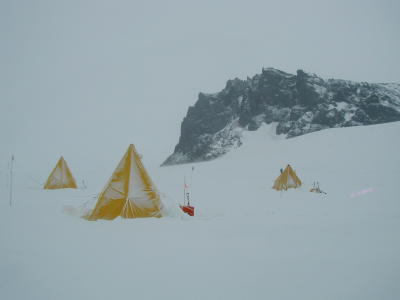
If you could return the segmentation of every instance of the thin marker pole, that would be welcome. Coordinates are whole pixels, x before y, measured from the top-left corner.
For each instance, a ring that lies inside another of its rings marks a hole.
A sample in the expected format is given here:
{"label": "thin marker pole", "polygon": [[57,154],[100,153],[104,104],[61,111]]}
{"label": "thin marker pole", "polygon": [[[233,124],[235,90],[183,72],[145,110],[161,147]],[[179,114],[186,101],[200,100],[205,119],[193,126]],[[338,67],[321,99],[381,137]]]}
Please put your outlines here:
{"label": "thin marker pole", "polygon": [[185,205],[186,190],[186,176],[184,176],[184,182],[183,197],[183,205]]}
{"label": "thin marker pole", "polygon": [[13,168],[14,156],[13,154],[11,158],[10,171],[10,193],[9,202],[11,208],[12,205],[13,189]]}

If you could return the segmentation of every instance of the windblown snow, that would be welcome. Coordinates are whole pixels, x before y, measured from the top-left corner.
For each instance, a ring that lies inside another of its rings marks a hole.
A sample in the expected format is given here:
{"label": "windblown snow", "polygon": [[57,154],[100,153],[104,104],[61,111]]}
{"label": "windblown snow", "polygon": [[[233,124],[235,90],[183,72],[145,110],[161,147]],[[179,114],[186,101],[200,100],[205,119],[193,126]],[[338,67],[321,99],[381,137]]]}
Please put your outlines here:
{"label": "windblown snow", "polygon": [[[160,168],[157,162],[147,161],[144,152],[144,163],[159,190],[169,215],[159,219],[121,219],[91,222],[78,218],[83,211],[94,206],[98,194],[126,149],[120,148],[120,157],[106,157],[107,162],[85,167],[81,155],[64,156],[78,182],[84,179],[88,189],[48,191],[29,178],[39,178],[43,183],[54,165],[43,165],[43,169],[28,169],[16,159],[14,177],[14,193],[12,207],[8,205],[7,165],[2,165],[0,215],[0,298],[9,300],[24,299],[36,300],[51,299],[63,300],[112,299],[319,299],[329,300],[346,299],[400,299],[400,199],[398,190],[400,175],[400,122],[368,126],[328,129],[290,139],[283,139],[272,134],[274,125],[262,125],[258,131],[242,131],[242,145],[219,159],[207,162]],[[274,180],[288,163],[292,166],[304,184],[300,189],[283,192],[272,190]],[[189,184],[196,217],[188,217],[176,208],[182,200],[184,175]],[[327,195],[311,193],[310,189],[316,180]],[[33,158],[34,154],[26,152],[26,156]]]}

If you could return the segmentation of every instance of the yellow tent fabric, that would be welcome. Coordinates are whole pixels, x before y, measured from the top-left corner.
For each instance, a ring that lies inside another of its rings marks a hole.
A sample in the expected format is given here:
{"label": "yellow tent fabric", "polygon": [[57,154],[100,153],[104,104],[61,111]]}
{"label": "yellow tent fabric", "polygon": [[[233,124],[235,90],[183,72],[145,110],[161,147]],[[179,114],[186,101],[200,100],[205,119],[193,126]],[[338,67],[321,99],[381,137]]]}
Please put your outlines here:
{"label": "yellow tent fabric", "polygon": [[57,163],[53,170],[49,176],[44,186],[44,189],[54,189],[73,188],[77,188],[77,185],[75,180],[66,162],[62,156],[61,157]]}
{"label": "yellow tent fabric", "polygon": [[285,169],[275,181],[273,187],[273,189],[278,190],[286,190],[289,188],[296,188],[298,187],[302,184],[300,180],[297,176],[293,169],[292,169],[290,165],[288,165]]}
{"label": "yellow tent fabric", "polygon": [[120,162],[103,190],[100,194],[96,205],[92,212],[84,218],[89,220],[106,219],[110,220],[119,216],[125,218],[156,217],[162,217],[162,204],[158,193],[155,187],[143,165],[141,159],[134,146],[131,144]]}

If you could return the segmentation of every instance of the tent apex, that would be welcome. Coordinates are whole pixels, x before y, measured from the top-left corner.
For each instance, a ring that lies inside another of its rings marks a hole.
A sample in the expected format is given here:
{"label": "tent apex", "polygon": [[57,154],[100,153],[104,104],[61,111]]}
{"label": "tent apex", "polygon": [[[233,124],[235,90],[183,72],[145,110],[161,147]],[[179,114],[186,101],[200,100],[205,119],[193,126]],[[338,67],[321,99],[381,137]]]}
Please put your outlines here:
{"label": "tent apex", "polygon": [[135,154],[137,151],[135,147],[134,144],[130,144],[128,150],[129,151],[133,151]]}

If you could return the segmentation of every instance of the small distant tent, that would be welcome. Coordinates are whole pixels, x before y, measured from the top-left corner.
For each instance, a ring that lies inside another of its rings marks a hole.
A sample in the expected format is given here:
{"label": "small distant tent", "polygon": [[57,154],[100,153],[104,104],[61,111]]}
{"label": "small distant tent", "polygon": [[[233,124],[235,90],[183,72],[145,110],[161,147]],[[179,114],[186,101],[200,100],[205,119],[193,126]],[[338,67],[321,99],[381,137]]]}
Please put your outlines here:
{"label": "small distant tent", "polygon": [[75,180],[66,162],[62,156],[61,157],[57,163],[53,170],[49,176],[44,186],[44,189],[54,189],[73,188],[77,189],[77,185]]}
{"label": "small distant tent", "polygon": [[161,217],[162,204],[158,193],[155,187],[143,165],[141,159],[134,146],[131,144],[103,190],[100,194],[95,208],[85,218],[89,220],[106,219],[110,220],[119,216],[125,218]]}
{"label": "small distant tent", "polygon": [[280,191],[282,190],[286,190],[289,188],[298,188],[302,184],[300,180],[290,165],[288,165],[285,169],[275,181],[273,187],[273,189]]}

